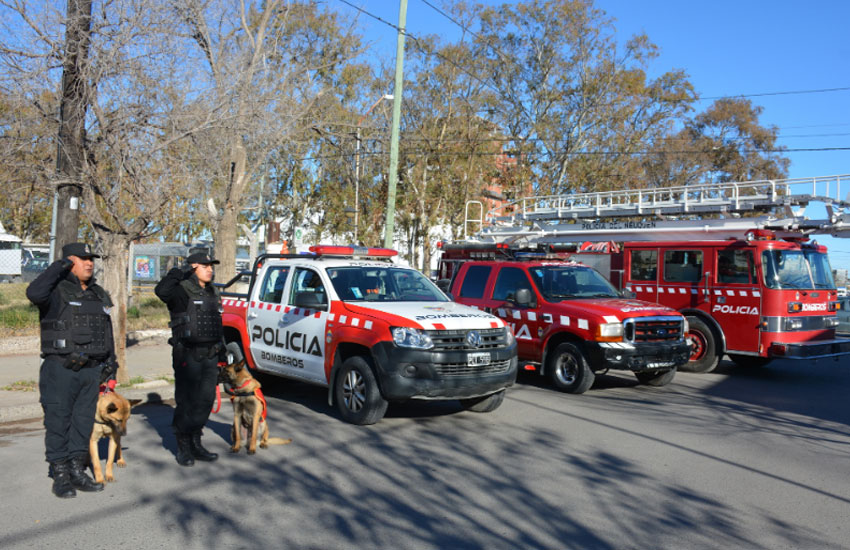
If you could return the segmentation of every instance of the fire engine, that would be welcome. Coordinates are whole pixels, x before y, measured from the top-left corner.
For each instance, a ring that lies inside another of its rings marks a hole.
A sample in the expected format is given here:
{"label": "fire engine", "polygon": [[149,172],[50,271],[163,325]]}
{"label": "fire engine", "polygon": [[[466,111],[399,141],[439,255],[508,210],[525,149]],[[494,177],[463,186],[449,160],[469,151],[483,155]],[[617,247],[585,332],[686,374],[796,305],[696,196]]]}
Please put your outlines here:
{"label": "fire engine", "polygon": [[[233,359],[243,358],[253,371],[298,380],[327,387],[329,404],[336,404],[343,420],[359,425],[375,423],[383,417],[389,402],[412,399],[431,400],[459,400],[464,409],[476,412],[492,412],[502,403],[506,388],[515,382],[517,367],[516,342],[503,321],[491,314],[449,301],[439,289],[418,271],[389,263],[398,252],[388,249],[323,245],[310,247],[310,255],[291,254],[259,255],[251,272],[248,293],[222,292],[224,334],[228,350]],[[240,280],[243,274],[220,286],[226,288]]]}
{"label": "fire engine", "polygon": [[[572,245],[570,259],[593,266],[628,295],[674,308],[687,317],[692,350],[689,362],[678,370],[697,372],[711,372],[725,353],[737,365],[761,366],[776,358],[809,360],[850,354],[850,340],[836,338],[838,296],[825,247],[810,240],[813,235],[826,234],[843,237],[850,231],[850,203],[840,199],[842,181],[850,180],[850,175],[815,178],[705,184],[676,187],[528,197],[505,204],[476,219],[467,217],[464,230],[472,223],[481,224],[481,231],[470,242],[536,245]],[[805,218],[805,210],[814,203],[822,204],[827,216],[822,219]],[[450,276],[453,266],[449,261],[442,267],[441,277]],[[811,193],[799,193],[800,186],[811,186]],[[599,250],[599,243],[610,243],[605,250]]]}

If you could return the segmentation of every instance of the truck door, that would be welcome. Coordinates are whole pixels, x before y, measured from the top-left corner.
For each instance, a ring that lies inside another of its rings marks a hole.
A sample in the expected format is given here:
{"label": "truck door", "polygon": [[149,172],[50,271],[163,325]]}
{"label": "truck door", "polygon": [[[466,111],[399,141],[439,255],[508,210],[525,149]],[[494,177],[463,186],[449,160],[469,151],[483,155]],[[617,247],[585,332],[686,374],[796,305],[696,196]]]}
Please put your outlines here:
{"label": "truck door", "polygon": [[266,267],[260,278],[261,284],[255,285],[253,295],[248,305],[247,320],[250,339],[251,343],[250,348],[255,364],[259,366],[260,370],[274,372],[283,372],[282,366],[276,359],[280,357],[281,351],[277,346],[279,322],[282,316],[282,304],[284,290],[290,270],[290,266],[272,265]]}
{"label": "truck door", "polygon": [[325,331],[329,306],[328,286],[319,271],[304,267],[296,267],[290,281],[287,302],[280,324],[281,338],[286,338],[283,347],[288,357],[293,358],[285,366],[293,376],[321,383],[328,383],[325,371]]}
{"label": "truck door", "polygon": [[676,248],[664,250],[662,276],[657,289],[658,295],[657,302],[680,311],[690,309],[699,309],[706,310],[708,306],[705,284],[710,282],[710,278],[706,279],[705,273],[711,271],[713,249]]}
{"label": "truck door", "polygon": [[753,253],[751,249],[735,248],[717,250],[717,263],[715,269],[715,283],[711,293],[711,315],[720,325],[725,335],[727,351],[758,352],[761,312],[761,294],[756,276]]}
{"label": "truck door", "polygon": [[[517,340],[518,348],[518,353],[520,357],[538,360],[542,357],[541,332],[542,321],[536,308],[540,306],[540,298],[537,294],[525,270],[519,267],[503,266],[498,270],[491,294],[486,303],[488,310],[512,326]],[[536,303],[529,307],[519,307],[515,302],[516,291],[520,289],[528,289]]]}
{"label": "truck door", "polygon": [[658,272],[658,249],[631,249],[627,251],[628,275],[626,289],[634,292],[636,298],[644,301],[662,303],[657,294]]}

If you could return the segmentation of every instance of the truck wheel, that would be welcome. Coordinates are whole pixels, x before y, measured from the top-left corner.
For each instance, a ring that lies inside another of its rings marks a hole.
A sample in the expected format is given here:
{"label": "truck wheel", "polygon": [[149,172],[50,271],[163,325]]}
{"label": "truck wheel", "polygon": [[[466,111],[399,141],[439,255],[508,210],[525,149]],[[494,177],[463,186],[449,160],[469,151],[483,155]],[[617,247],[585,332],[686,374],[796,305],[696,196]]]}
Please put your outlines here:
{"label": "truck wheel", "polygon": [[558,345],[547,360],[547,373],[554,386],[559,390],[567,393],[580,394],[586,392],[593,384],[595,377],[580,349],[572,343],[566,342]]}
{"label": "truck wheel", "polygon": [[718,365],[720,357],[717,351],[716,343],[714,333],[703,321],[696,317],[688,317],[689,328],[689,333],[688,338],[691,344],[691,353],[689,362],[679,367],[681,371],[697,373],[704,373],[712,371]]}
{"label": "truck wheel", "polygon": [[672,381],[675,376],[677,368],[675,368],[665,371],[658,371],[642,372],[634,373],[640,383],[651,386],[660,387],[666,385]]}
{"label": "truck wheel", "polygon": [[503,402],[505,394],[505,390],[502,390],[493,394],[483,397],[468,399],[464,399],[460,400],[461,405],[465,410],[482,413],[492,412],[498,408]]}
{"label": "truck wheel", "polygon": [[363,357],[356,356],[346,359],[336,376],[334,394],[338,409],[344,420],[350,423],[358,425],[366,425],[373,424],[380,420],[386,412],[388,403],[381,395],[376,379],[369,364]]}
{"label": "truck wheel", "polygon": [[771,358],[742,355],[737,355],[729,354],[729,358],[734,362],[736,366],[747,368],[759,368],[765,366],[771,362]]}

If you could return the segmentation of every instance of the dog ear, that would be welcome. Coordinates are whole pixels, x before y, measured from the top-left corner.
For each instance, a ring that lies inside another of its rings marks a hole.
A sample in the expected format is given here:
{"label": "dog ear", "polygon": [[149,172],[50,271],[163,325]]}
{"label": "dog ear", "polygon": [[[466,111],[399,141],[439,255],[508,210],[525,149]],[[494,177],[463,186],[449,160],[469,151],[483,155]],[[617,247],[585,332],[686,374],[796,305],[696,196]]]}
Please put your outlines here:
{"label": "dog ear", "polygon": [[143,401],[142,399],[131,399],[127,400],[129,401],[131,407],[137,405]]}
{"label": "dog ear", "polygon": [[234,370],[235,372],[239,372],[244,368],[245,364],[244,358],[234,365]]}
{"label": "dog ear", "polygon": [[112,413],[117,412],[118,408],[115,403],[111,402],[107,405],[106,412],[108,413]]}

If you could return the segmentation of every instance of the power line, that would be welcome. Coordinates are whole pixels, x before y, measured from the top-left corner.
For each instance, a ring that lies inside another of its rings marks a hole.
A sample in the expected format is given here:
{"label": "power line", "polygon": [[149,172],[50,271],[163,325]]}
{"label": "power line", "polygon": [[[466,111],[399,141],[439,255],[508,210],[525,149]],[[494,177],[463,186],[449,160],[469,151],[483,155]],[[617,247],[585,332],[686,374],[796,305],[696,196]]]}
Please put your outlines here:
{"label": "power line", "polygon": [[339,0],[339,1],[360,12],[379,21],[380,22],[394,29],[398,32],[402,32],[406,37],[410,38],[413,43],[419,50],[427,55],[433,55],[450,64],[474,80],[496,92],[499,93],[499,90],[490,84],[484,81],[450,59],[436,51],[429,51],[419,43],[420,39],[394,24],[385,20],[380,17],[369,12],[353,4],[347,0]]}
{"label": "power line", "polygon": [[698,101],[706,100],[727,99],[770,96],[789,95],[805,94],[824,93],[844,91],[850,90],[850,87],[840,87],[836,88],[819,89],[809,90],[784,91],[776,92],[771,92],[747,94],[743,94],[719,96],[699,97]]}

